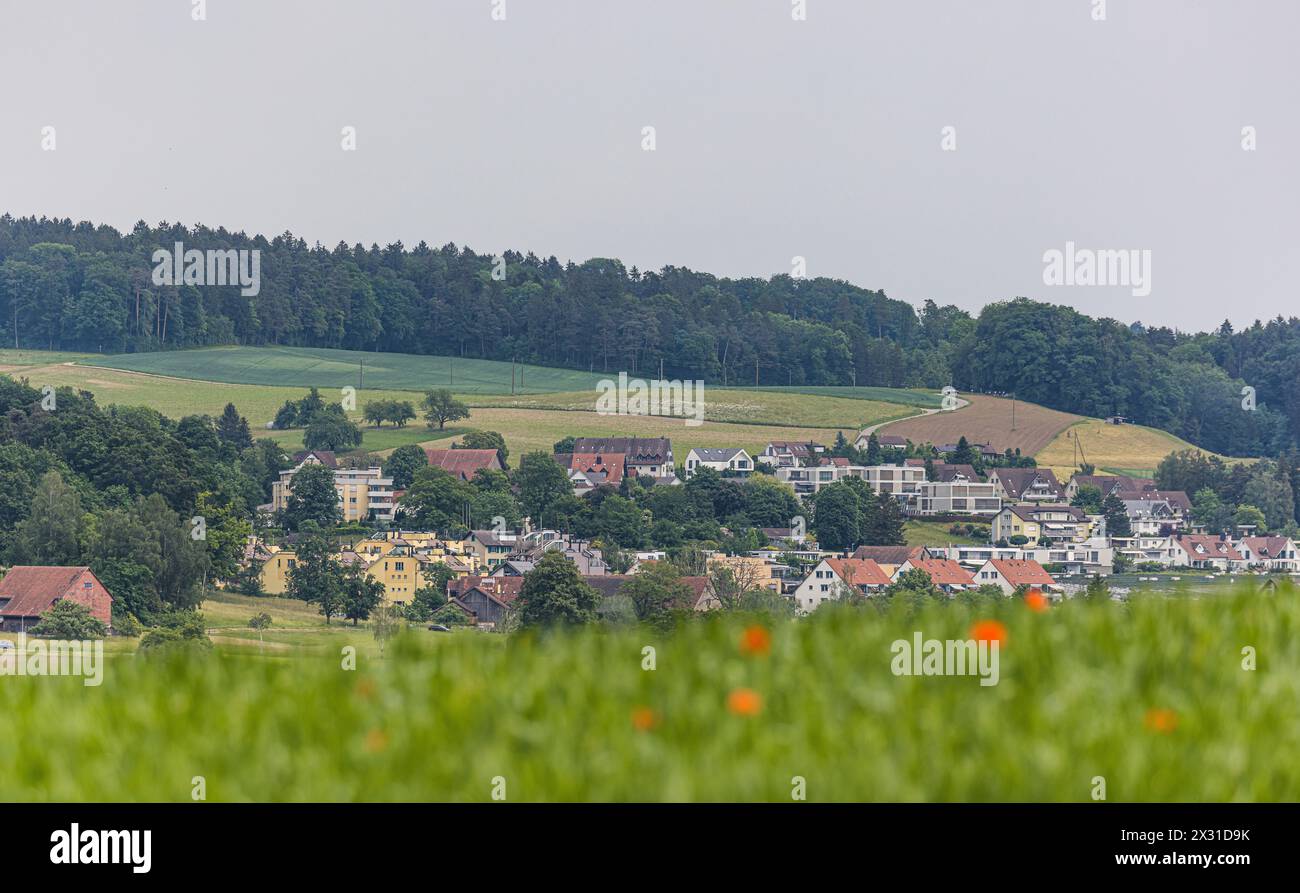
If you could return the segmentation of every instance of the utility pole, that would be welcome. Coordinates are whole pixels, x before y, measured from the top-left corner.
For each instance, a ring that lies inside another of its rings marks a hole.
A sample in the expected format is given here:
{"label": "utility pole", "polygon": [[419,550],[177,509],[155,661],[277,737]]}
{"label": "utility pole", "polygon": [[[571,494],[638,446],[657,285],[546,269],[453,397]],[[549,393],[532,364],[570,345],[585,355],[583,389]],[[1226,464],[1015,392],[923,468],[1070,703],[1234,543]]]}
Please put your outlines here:
{"label": "utility pole", "polygon": [[512,355],[511,378],[511,395],[514,396],[515,394],[515,381],[516,377],[515,364],[515,359]]}
{"label": "utility pole", "polygon": [[364,364],[364,357],[360,361],[358,380],[358,391],[363,390]]}
{"label": "utility pole", "polygon": [[454,385],[454,357],[449,357],[449,387]]}
{"label": "utility pole", "polygon": [[1016,430],[1016,399],[1013,392],[1012,399],[1012,409],[1011,430],[1014,431]]}

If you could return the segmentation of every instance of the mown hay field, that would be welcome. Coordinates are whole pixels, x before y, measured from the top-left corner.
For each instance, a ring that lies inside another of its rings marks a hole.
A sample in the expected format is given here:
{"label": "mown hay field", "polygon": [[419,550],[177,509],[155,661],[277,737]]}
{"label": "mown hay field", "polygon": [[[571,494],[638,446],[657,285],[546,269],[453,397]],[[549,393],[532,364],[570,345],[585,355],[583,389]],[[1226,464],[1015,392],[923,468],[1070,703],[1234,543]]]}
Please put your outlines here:
{"label": "mown hay field", "polygon": [[891,423],[883,426],[877,433],[904,436],[916,443],[956,443],[963,435],[972,443],[989,443],[1000,451],[1019,449],[1022,454],[1032,456],[1049,444],[1061,431],[1081,417],[1020,401],[982,395],[964,394],[960,397],[970,403],[952,411],[943,411]]}
{"label": "mown hay field", "polygon": [[[412,629],[380,656],[363,652],[354,670],[344,669],[339,647],[274,655],[222,646],[208,656],[165,661],[124,654],[113,658],[98,689],[71,678],[0,678],[0,712],[12,729],[0,789],[3,800],[188,800],[193,776],[205,777],[209,801],[490,801],[495,789],[509,801],[790,801],[796,778],[804,781],[808,801],[1091,801],[1096,777],[1104,777],[1108,801],[1290,801],[1300,798],[1300,600],[1292,587],[1271,594],[1246,584],[1214,598],[1142,596],[1126,604],[1072,601],[1038,613],[1017,599],[976,607],[955,603],[928,607],[915,614],[833,606],[797,622],[725,614],[666,633],[639,627],[541,635],[441,634]],[[895,676],[895,640],[969,638],[977,621],[1003,638],[997,685],[981,686],[976,676]],[[1244,647],[1254,648],[1255,670],[1243,665]]]}
{"label": "mown hay field", "polygon": [[1059,475],[1073,473],[1079,461],[1086,461],[1102,471],[1139,477],[1151,477],[1160,461],[1171,452],[1194,448],[1191,444],[1165,431],[1133,424],[1114,425],[1098,419],[1084,419],[1065,429],[1036,455],[1039,465],[1053,468]]}

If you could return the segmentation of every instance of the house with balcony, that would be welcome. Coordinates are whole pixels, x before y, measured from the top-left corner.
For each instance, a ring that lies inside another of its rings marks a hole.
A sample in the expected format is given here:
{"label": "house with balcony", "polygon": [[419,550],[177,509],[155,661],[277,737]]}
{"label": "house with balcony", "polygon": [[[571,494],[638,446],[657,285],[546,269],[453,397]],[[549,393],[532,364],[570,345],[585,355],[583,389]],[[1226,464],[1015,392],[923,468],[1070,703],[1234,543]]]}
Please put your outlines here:
{"label": "house with balcony", "polygon": [[1081,508],[1062,504],[1018,504],[1003,506],[1002,510],[993,517],[991,536],[994,542],[1007,542],[1013,546],[1017,537],[1025,537],[1023,545],[1038,546],[1046,539],[1052,544],[1084,541],[1093,534],[1094,522]]}
{"label": "house with balcony", "polygon": [[1300,573],[1300,555],[1298,555],[1296,542],[1290,538],[1282,536],[1248,536],[1241,539],[1237,545],[1238,550],[1250,568],[1281,573]]}
{"label": "house with balcony", "polygon": [[331,468],[344,522],[371,521],[392,522],[395,516],[396,500],[392,479],[384,476],[382,468],[337,468],[319,458],[320,452],[302,454],[305,458],[292,468],[282,471],[272,486],[272,511],[282,511],[287,507],[292,488],[293,477],[306,465],[323,465]]}
{"label": "house with balcony", "polygon": [[1030,468],[995,468],[990,471],[990,482],[995,485],[995,494],[1006,503],[1060,503],[1065,501],[1064,490],[1055,475],[1050,469]]}

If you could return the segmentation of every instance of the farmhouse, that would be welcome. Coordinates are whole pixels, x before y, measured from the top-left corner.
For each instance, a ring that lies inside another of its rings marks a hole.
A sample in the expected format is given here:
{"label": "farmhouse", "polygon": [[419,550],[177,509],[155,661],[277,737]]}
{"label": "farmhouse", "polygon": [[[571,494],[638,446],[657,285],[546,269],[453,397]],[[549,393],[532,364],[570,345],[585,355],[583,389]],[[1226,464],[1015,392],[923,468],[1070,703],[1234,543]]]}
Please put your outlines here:
{"label": "farmhouse", "polygon": [[22,633],[38,623],[42,615],[58,602],[66,599],[87,607],[92,616],[111,627],[111,609],[113,597],[88,566],[13,566],[0,581],[0,631]]}
{"label": "farmhouse", "polygon": [[426,448],[424,451],[430,466],[437,467],[464,481],[470,481],[479,470],[503,470],[497,450],[491,449],[436,449]]}
{"label": "farmhouse", "polygon": [[449,581],[448,594],[450,602],[472,616],[476,624],[487,624],[498,625],[505,620],[511,606],[518,597],[524,582],[521,577],[491,577],[470,576]]}

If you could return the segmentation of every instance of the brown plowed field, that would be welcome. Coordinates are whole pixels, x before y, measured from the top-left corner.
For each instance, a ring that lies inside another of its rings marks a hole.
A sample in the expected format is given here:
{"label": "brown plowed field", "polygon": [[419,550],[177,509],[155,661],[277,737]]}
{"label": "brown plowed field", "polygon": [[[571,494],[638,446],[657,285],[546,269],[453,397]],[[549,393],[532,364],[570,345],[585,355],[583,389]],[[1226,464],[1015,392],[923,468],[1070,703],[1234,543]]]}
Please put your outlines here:
{"label": "brown plowed field", "polygon": [[963,435],[972,443],[988,443],[1000,450],[1019,448],[1022,454],[1032,456],[1049,444],[1058,434],[1082,417],[1019,401],[1015,401],[1015,429],[1012,431],[1012,403],[1010,399],[979,395],[961,394],[962,399],[970,401],[969,405],[950,411],[941,411],[929,415],[901,420],[884,425],[878,432],[907,437],[915,443],[956,443]]}

